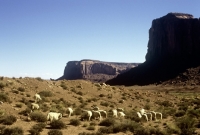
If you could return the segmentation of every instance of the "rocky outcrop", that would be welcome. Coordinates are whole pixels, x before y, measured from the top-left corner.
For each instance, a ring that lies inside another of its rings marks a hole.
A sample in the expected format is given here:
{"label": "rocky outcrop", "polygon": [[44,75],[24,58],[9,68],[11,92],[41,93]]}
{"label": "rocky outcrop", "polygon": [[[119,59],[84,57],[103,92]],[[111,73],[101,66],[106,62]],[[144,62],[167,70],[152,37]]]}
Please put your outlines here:
{"label": "rocky outcrop", "polygon": [[106,62],[94,60],[82,60],[80,61],[69,61],[66,66],[64,71],[64,75],[57,80],[61,80],[63,79],[70,80],[82,79],[99,82],[104,82],[115,77],[119,74],[125,72],[134,67],[138,66],[139,63],[124,63]]}
{"label": "rocky outcrop", "polygon": [[128,72],[118,75],[117,77],[106,82],[111,85],[135,85],[133,84],[141,85],[145,85],[155,83],[159,83],[176,77],[181,73],[186,71],[187,69],[192,67],[196,67],[200,65],[200,19],[194,18],[191,14],[175,13],[170,13],[162,17],[154,20],[153,20],[151,28],[149,30],[149,35],[148,50],[146,56],[146,61],[135,68],[128,71]]}

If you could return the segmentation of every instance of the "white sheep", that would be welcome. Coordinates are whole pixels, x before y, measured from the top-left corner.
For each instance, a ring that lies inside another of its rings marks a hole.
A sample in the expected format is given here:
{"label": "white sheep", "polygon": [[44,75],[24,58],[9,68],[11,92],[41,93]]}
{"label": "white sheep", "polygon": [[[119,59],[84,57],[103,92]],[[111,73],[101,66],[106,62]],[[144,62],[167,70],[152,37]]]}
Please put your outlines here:
{"label": "white sheep", "polygon": [[139,112],[137,112],[138,117],[141,118],[143,117],[141,116],[145,116],[147,122],[148,120],[148,118],[146,114],[142,114]]}
{"label": "white sheep", "polygon": [[53,120],[58,120],[62,118],[62,114],[61,113],[53,112],[49,112],[47,116],[47,122],[49,119],[51,123]]}
{"label": "white sheep", "polygon": [[[150,113],[146,112],[145,109],[142,108],[140,111],[141,115],[142,115],[147,115],[148,118],[148,113],[150,116],[150,120],[152,120],[152,113]],[[147,116],[145,116],[145,117],[146,117]]]}
{"label": "white sheep", "polygon": [[38,93],[37,93],[34,95],[35,99],[35,103],[39,102],[41,99],[42,101],[42,99]]}
{"label": "white sheep", "polygon": [[101,120],[101,113],[98,111],[96,111],[92,110],[92,116],[94,119],[98,119]]}
{"label": "white sheep", "polygon": [[117,110],[115,109],[112,110],[113,117],[117,117],[115,118],[119,117],[117,115]]}
{"label": "white sheep", "polygon": [[107,112],[104,110],[98,110],[100,113],[102,117],[107,118]]}
{"label": "white sheep", "polygon": [[118,112],[119,118],[124,118],[125,116],[124,112]]}
{"label": "white sheep", "polygon": [[68,117],[72,117],[71,116],[73,112],[73,109],[70,107],[68,107],[66,111],[66,113],[70,113],[68,115]]}
{"label": "white sheep", "polygon": [[154,117],[156,121],[157,119],[156,115],[159,114],[160,115],[160,119],[162,119],[162,113],[160,112],[150,111],[150,113],[154,114]]}
{"label": "white sheep", "polygon": [[122,108],[117,108],[117,111],[120,112],[124,112],[124,109]]}
{"label": "white sheep", "polygon": [[38,110],[39,109],[39,105],[35,103],[31,103],[31,109],[33,110],[37,109]]}
{"label": "white sheep", "polygon": [[92,116],[92,111],[86,110],[82,110],[82,112],[86,113],[87,118],[88,116],[88,121],[90,121]]}

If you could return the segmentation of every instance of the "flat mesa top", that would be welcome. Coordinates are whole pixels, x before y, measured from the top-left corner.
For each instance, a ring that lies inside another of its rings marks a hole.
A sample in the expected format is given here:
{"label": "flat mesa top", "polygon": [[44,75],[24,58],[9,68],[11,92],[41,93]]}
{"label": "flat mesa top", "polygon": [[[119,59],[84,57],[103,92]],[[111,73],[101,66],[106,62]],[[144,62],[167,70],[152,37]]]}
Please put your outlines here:
{"label": "flat mesa top", "polygon": [[168,15],[172,15],[178,18],[185,19],[192,19],[193,17],[193,15],[185,13],[168,13]]}

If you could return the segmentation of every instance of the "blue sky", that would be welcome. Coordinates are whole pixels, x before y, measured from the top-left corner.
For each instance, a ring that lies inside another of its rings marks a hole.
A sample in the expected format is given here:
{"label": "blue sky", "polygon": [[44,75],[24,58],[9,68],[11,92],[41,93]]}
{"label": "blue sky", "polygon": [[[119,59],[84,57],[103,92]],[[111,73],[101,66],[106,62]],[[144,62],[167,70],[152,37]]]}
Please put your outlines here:
{"label": "blue sky", "polygon": [[87,59],[91,59],[112,62],[126,62],[130,63],[139,62],[144,62],[147,51],[147,47],[149,36],[148,31],[151,26],[152,20],[163,16],[170,12],[180,12],[192,14],[196,18],[200,18],[199,0],[117,0],[0,0],[0,76],[13,77],[40,77],[44,79],[52,78],[56,79],[63,75],[64,69],[68,61]]}

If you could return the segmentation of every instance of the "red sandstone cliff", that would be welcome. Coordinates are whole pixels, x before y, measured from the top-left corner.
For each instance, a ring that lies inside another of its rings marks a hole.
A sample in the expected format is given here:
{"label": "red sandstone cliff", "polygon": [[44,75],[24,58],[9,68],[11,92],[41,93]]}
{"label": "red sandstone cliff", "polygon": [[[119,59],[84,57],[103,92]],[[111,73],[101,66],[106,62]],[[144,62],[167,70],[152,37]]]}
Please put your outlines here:
{"label": "red sandstone cliff", "polygon": [[149,31],[149,35],[148,50],[146,56],[146,61],[137,67],[130,70],[129,71],[119,75],[117,77],[106,82],[111,85],[144,85],[161,82],[177,77],[180,74],[184,72],[189,68],[196,67],[200,66],[200,19],[194,18],[191,14],[175,13],[170,13],[162,17],[154,20],[153,19],[152,25]]}
{"label": "red sandstone cliff", "polygon": [[119,74],[125,72],[134,67],[138,66],[139,63],[122,63],[110,62],[106,62],[94,60],[83,60],[79,61],[69,61],[66,66],[64,71],[64,75],[57,80],[65,79],[68,80],[82,79],[99,82],[104,82],[115,77]]}

